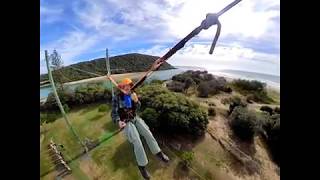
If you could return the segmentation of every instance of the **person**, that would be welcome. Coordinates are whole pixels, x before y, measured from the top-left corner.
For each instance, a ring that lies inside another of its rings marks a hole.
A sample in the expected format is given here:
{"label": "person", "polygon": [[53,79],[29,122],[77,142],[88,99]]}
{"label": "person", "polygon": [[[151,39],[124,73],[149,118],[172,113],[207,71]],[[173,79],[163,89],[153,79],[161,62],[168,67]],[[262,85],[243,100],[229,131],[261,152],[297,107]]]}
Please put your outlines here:
{"label": "person", "polygon": [[[156,140],[153,135],[148,126],[141,117],[140,117],[135,113],[140,109],[141,104],[137,95],[135,92],[130,92],[131,87],[133,86],[133,81],[129,78],[124,78],[118,86],[121,90],[115,95],[112,101],[112,111],[111,115],[114,122],[117,122],[120,128],[124,128],[124,133],[127,139],[133,146],[135,156],[138,167],[142,176],[146,179],[150,179],[150,175],[146,168],[148,161],[143,145],[140,138],[140,134],[145,139],[148,146],[151,152],[158,157],[158,159],[166,163],[168,163],[170,159],[161,150]],[[162,63],[159,59],[153,65],[153,69],[157,69]]]}

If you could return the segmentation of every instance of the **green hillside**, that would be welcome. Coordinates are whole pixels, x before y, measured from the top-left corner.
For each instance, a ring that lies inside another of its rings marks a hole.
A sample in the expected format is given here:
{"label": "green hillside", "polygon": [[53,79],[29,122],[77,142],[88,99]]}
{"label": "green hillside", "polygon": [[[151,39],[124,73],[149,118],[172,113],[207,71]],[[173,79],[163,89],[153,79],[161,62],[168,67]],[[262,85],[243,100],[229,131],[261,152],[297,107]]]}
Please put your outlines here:
{"label": "green hillside", "polygon": [[[81,62],[67,66],[53,72],[53,76],[56,78],[62,79],[62,82],[68,82],[95,77],[95,76],[76,70],[70,67],[71,66],[85,71],[92,72],[98,74],[106,74],[106,63],[105,58],[100,58],[92,60]],[[113,74],[125,73],[146,71],[156,59],[160,57],[134,53],[132,54],[128,54],[110,57],[110,65],[112,73]],[[160,70],[174,69],[175,68],[166,62],[160,67],[159,71]],[[48,80],[48,75],[43,73],[40,77],[40,82]]]}

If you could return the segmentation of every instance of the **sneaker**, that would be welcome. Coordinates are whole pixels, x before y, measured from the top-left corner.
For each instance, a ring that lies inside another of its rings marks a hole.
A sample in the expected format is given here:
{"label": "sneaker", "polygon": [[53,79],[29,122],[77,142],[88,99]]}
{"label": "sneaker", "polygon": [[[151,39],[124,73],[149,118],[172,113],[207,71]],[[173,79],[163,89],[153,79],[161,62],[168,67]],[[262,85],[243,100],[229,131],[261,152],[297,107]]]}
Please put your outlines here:
{"label": "sneaker", "polygon": [[160,152],[156,154],[159,159],[166,163],[168,163],[170,159],[168,159],[170,158],[161,151]]}
{"label": "sneaker", "polygon": [[150,175],[148,171],[146,170],[145,166],[138,166],[139,169],[141,174],[144,178],[145,179],[149,180],[150,179]]}

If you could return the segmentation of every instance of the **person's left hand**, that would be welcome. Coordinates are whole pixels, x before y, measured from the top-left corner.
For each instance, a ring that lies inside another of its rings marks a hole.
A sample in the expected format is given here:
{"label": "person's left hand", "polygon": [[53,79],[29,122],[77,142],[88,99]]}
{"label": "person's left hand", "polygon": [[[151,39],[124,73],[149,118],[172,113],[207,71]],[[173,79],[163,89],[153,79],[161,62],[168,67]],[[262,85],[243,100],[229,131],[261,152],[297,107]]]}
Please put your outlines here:
{"label": "person's left hand", "polygon": [[138,97],[136,93],[134,91],[131,95],[131,97],[134,102],[138,102]]}

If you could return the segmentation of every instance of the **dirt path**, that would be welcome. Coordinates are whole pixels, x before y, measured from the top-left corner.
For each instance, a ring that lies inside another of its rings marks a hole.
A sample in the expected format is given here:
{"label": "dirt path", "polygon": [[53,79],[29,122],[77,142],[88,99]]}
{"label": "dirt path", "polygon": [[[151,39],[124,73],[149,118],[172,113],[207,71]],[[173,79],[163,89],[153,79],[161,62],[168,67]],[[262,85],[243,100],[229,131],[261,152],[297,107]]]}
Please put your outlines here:
{"label": "dirt path", "polygon": [[[259,174],[254,174],[250,175],[241,170],[243,165],[232,162],[227,163],[226,166],[229,177],[230,175],[233,179],[242,180],[279,180],[280,176],[278,173],[280,170],[271,159],[266,146],[263,141],[259,136],[254,139],[253,146],[255,152],[252,158],[257,160],[261,166]],[[219,138],[230,139],[230,135],[232,134],[231,130],[228,125],[227,118],[219,113],[216,116],[210,119],[208,127],[215,136]],[[221,106],[217,108],[224,108]]]}

